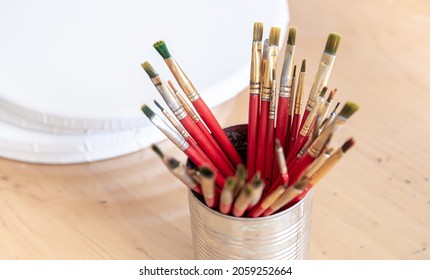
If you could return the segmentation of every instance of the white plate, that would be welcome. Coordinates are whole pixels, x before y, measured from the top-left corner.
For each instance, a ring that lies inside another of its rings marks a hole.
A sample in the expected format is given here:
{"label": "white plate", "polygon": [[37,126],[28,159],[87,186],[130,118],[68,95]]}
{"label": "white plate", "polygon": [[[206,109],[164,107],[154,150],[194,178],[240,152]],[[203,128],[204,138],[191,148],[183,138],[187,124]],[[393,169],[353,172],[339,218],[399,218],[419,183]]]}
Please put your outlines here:
{"label": "white plate", "polygon": [[132,0],[116,1],[86,0],[64,1],[36,0],[0,1],[0,119],[21,127],[55,133],[72,133],[77,134],[118,130],[143,127],[151,124],[141,116],[139,108],[142,102],[150,103],[159,96],[139,64],[147,59],[166,79],[171,78],[164,63],[152,46],[155,41],[164,39],[173,55],[192,80],[210,107],[218,104],[235,95],[248,84],[252,26],[255,21],[263,21],[267,31],[271,25],[281,26],[285,32],[288,20],[288,10],[286,0],[221,0],[215,1],[169,0],[147,1]]}
{"label": "white plate", "polygon": [[[150,126],[137,129],[132,129],[111,133],[101,133],[85,135],[58,135],[32,131],[14,126],[0,121],[0,130],[2,134],[0,138],[0,156],[11,159],[29,162],[42,163],[59,163],[63,164],[87,162],[111,158],[133,152],[138,150],[162,139],[163,135],[154,127]],[[145,137],[151,134],[151,138]]]}

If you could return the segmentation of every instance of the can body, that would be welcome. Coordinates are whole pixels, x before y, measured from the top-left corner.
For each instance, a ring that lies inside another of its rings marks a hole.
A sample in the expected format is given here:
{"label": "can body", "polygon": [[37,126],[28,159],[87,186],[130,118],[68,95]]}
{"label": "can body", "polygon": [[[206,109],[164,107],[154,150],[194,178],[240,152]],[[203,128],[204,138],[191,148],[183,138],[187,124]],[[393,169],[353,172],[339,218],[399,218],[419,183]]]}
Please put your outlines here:
{"label": "can body", "polygon": [[[188,196],[193,246],[196,259],[247,259],[251,260],[264,259],[304,259],[308,257],[311,230],[312,190],[300,201],[288,209],[276,214],[267,217],[253,218],[236,217],[225,215],[206,206],[201,197],[190,191]],[[246,163],[247,125],[238,125],[224,129],[228,137],[241,156]]]}
{"label": "can body", "polygon": [[305,259],[308,257],[310,237],[312,198],[312,191],[307,194],[303,199],[292,207],[284,211],[271,216],[259,218],[240,218],[224,215],[209,208],[203,203],[190,191],[189,194],[189,203],[193,246],[196,259],[248,259],[252,260],[261,259]]}

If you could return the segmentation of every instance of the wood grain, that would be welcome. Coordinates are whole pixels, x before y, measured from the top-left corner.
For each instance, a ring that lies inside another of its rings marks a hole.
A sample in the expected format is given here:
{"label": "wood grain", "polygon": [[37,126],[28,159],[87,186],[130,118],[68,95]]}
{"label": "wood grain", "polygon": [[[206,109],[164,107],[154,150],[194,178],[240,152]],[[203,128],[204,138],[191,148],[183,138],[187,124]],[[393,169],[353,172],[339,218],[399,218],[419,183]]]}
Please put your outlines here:
{"label": "wood grain", "polygon": [[[352,100],[360,103],[360,110],[335,138],[339,144],[349,136],[355,136],[357,145],[315,189],[313,212],[311,251],[311,259],[430,259],[430,109],[430,71],[428,71],[430,42],[430,1],[378,1],[291,0],[291,24],[298,28],[296,62],[305,57],[308,62],[308,79],[306,86],[308,93],[328,32],[335,31],[341,33],[343,37],[329,85],[338,88],[338,101]],[[87,164],[56,166],[29,164],[0,159],[0,259],[193,259],[188,207],[185,187],[166,171],[163,165],[148,148],[137,153],[115,159]],[[247,94],[246,89],[234,99],[216,108],[214,112],[224,126],[245,122],[247,114]],[[184,158],[171,143],[162,142],[161,147],[168,153]]]}

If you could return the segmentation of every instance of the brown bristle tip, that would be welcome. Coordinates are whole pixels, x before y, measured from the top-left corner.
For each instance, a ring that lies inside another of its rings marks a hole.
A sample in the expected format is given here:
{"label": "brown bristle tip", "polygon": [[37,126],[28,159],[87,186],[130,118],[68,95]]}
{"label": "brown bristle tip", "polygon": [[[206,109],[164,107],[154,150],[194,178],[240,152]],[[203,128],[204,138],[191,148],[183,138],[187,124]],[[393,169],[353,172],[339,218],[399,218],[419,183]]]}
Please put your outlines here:
{"label": "brown bristle tip", "polygon": [[328,89],[328,87],[323,87],[322,91],[321,89],[320,97],[323,97],[323,99]]}
{"label": "brown bristle tip", "polygon": [[162,158],[164,158],[164,155],[160,148],[157,145],[153,144],[152,143],[151,148],[156,154]]}
{"label": "brown bristle tip", "polygon": [[306,59],[303,59],[302,61],[301,68],[301,72],[305,72],[306,70]]}
{"label": "brown bristle tip", "polygon": [[256,22],[254,23],[253,36],[253,41],[260,41],[262,40],[263,32],[263,23],[261,22]]}
{"label": "brown bristle tip", "polygon": [[347,119],[356,112],[359,108],[359,107],[356,103],[352,102],[347,102],[344,106],[339,114],[339,116],[340,116]]}
{"label": "brown bristle tip", "polygon": [[168,80],[168,84],[173,91],[176,92],[177,92],[177,90],[174,85],[172,81],[170,80]]}
{"label": "brown bristle tip", "polygon": [[328,102],[331,102],[334,98],[337,92],[337,88],[335,88],[335,89],[331,91],[328,98]]}
{"label": "brown bristle tip", "polygon": [[209,167],[203,167],[199,169],[200,175],[206,178],[210,178],[214,176],[215,174],[215,172]]}
{"label": "brown bristle tip", "polygon": [[278,27],[272,27],[270,31],[269,40],[269,45],[274,45],[278,46],[279,45],[280,35],[280,28]]}
{"label": "brown bristle tip", "polygon": [[297,31],[295,27],[290,27],[289,30],[287,42],[287,44],[292,45],[294,46],[295,44],[296,39],[296,35]]}
{"label": "brown bristle tip", "polygon": [[343,152],[344,153],[348,151],[353,145],[354,147],[355,141],[353,138],[351,138],[345,142],[342,146],[341,148]]}
{"label": "brown bristle tip", "polygon": [[293,72],[293,77],[297,76],[296,75],[296,73],[297,65],[294,65]]}
{"label": "brown bristle tip", "polygon": [[339,106],[340,106],[340,102],[338,102],[335,107],[333,111],[334,112],[336,112]]}
{"label": "brown bristle tip", "polygon": [[336,55],[337,50],[342,37],[340,34],[336,33],[330,33],[327,40],[324,52],[329,54],[332,55]]}

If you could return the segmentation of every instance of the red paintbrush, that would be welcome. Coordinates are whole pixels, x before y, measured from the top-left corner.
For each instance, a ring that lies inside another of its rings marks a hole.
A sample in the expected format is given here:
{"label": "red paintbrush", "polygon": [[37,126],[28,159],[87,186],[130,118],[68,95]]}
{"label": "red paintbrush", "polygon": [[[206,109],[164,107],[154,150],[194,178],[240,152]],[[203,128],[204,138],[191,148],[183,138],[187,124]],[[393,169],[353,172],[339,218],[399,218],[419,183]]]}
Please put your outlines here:
{"label": "red paintbrush", "polygon": [[193,148],[189,144],[178,132],[173,129],[167,124],[146,105],[145,104],[140,108],[143,112],[153,124],[163,132],[170,140],[194,162],[198,167],[209,166],[215,171],[215,182],[218,187],[222,189],[225,183],[225,179],[215,166],[206,160]]}
{"label": "red paintbrush", "polygon": [[247,165],[249,180],[255,172],[256,164],[257,137],[258,127],[258,121],[260,101],[261,76],[262,64],[262,46],[263,24],[257,21],[254,25],[252,47],[251,68],[249,92],[250,92],[249,101],[248,121],[247,160]]}
{"label": "red paintbrush", "polygon": [[203,100],[191,82],[170,54],[164,41],[159,41],[154,44],[154,47],[164,59],[164,60],[180,86],[211,132],[226,154],[236,166],[242,162],[240,157],[216,119],[212,112]]}
{"label": "red paintbrush", "polygon": [[184,109],[183,107],[167,86],[161,76],[156,73],[153,67],[147,62],[146,62],[141,65],[150,78],[154,85],[157,89],[173,113],[192,137],[196,141],[199,146],[218,169],[225,177],[235,174],[223,160],[220,154],[218,154],[216,150],[210,143],[205,136]]}

